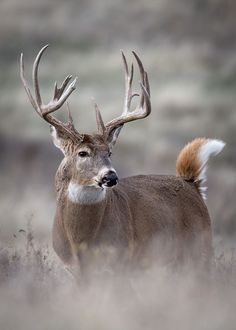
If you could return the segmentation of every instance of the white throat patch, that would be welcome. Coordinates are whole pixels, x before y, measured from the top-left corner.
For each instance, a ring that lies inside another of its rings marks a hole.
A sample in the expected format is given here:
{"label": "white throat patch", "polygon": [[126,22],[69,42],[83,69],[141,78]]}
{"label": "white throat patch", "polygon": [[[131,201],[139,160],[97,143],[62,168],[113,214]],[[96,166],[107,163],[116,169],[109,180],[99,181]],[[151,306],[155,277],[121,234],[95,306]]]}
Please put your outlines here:
{"label": "white throat patch", "polygon": [[72,181],[70,181],[68,188],[68,198],[69,198],[71,202],[75,203],[84,204],[94,204],[102,201],[105,197],[106,193],[106,189],[104,187],[103,189],[98,187],[99,188],[92,186],[86,186],[80,185]]}

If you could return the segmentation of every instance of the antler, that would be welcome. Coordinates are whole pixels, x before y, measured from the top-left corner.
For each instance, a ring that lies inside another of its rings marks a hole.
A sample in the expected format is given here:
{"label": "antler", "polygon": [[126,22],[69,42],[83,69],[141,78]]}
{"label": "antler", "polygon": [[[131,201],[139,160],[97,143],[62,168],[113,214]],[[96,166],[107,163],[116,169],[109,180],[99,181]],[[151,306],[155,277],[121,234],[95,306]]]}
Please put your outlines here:
{"label": "antler", "polygon": [[54,94],[51,100],[48,104],[43,104],[41,97],[39,85],[38,80],[38,71],[39,63],[43,53],[47,49],[49,45],[45,45],[39,52],[33,64],[32,77],[35,96],[34,98],[32,94],[24,75],[24,69],[23,54],[21,54],[20,65],[20,76],[26,92],[31,103],[33,107],[41,118],[42,118],[61,132],[65,134],[71,138],[75,142],[81,142],[83,136],[75,129],[68,105],[69,119],[68,123],[64,123],[59,120],[50,114],[61,108],[70,95],[76,88],[77,77],[68,85],[72,77],[71,75],[67,76],[64,80],[61,86],[58,89],[57,83],[55,83]]}
{"label": "antler", "polygon": [[122,114],[118,117],[112,120],[105,125],[104,124],[99,110],[97,106],[95,105],[96,112],[97,116],[97,121],[100,132],[101,130],[107,137],[111,133],[113,129],[124,125],[125,123],[144,118],[148,116],[151,112],[150,89],[147,72],[145,71],[141,61],[137,54],[133,50],[133,54],[137,62],[139,69],[141,80],[140,82],[141,92],[139,103],[135,109],[131,111],[131,107],[132,99],[136,96],[140,95],[132,92],[132,83],[133,81],[134,67],[132,63],[130,73],[128,66],[126,58],[122,51],[122,57],[124,65],[125,71],[125,95],[124,108]]}

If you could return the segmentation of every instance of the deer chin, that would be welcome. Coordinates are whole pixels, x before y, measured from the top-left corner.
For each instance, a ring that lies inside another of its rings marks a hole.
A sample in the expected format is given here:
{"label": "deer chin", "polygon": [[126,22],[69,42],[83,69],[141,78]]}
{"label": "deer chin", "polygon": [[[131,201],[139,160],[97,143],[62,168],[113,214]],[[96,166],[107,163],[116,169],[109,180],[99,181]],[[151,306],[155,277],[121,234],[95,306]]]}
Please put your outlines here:
{"label": "deer chin", "polygon": [[71,180],[68,186],[67,195],[69,200],[74,203],[83,204],[93,204],[101,202],[105,199],[106,193],[106,188],[104,187],[100,187],[96,184],[87,186],[88,185],[81,185]]}

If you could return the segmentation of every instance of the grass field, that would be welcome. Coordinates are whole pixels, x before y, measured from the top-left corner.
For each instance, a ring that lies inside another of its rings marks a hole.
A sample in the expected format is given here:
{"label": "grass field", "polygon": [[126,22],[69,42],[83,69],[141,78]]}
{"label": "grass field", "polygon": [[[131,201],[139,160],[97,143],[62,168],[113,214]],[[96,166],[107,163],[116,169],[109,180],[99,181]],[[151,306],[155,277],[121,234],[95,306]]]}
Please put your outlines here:
{"label": "grass field", "polygon": [[128,274],[104,273],[94,275],[89,283],[78,286],[71,274],[65,270],[50,248],[41,244],[35,239],[31,223],[26,231],[20,231],[14,238],[14,244],[10,247],[0,246],[0,329],[7,329],[92,329],[119,329],[140,330],[144,328],[149,329],[219,329],[234,330],[236,320],[235,312],[236,296],[236,255],[234,251],[222,250],[222,246],[217,246],[217,253],[211,273],[196,276],[196,268],[183,273],[165,268],[154,268],[141,272],[132,272]]}

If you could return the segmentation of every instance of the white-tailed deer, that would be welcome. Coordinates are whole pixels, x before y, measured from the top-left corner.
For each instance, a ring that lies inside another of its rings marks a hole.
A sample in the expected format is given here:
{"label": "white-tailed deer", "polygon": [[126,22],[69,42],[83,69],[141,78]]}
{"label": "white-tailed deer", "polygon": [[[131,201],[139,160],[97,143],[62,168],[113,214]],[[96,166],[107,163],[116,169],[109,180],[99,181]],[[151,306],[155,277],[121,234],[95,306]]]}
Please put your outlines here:
{"label": "white-tailed deer", "polygon": [[51,101],[45,105],[41,98],[38,80],[38,68],[41,57],[47,46],[41,49],[36,58],[33,67],[33,83],[35,96],[33,96],[24,76],[23,55],[21,57],[21,78],[31,104],[38,114],[51,125],[54,144],[62,151],[64,157],[56,173],[57,206],[53,229],[53,246],[59,257],[69,266],[78,266],[83,269],[99,257],[106,266],[107,260],[111,258],[113,268],[123,262],[144,264],[151,255],[151,260],[161,260],[164,255],[168,256],[167,261],[186,260],[193,260],[202,263],[210,261],[212,251],[211,222],[204,200],[207,162],[210,156],[219,153],[225,145],[222,141],[202,138],[197,138],[185,147],[179,154],[176,167],[177,175],[141,175],[125,178],[118,181],[117,173],[111,164],[111,151],[124,124],[129,122],[147,117],[151,113],[150,92],[148,77],[137,54],[133,52],[141,76],[139,103],[135,109],[131,111],[131,104],[133,97],[139,95],[132,92],[132,84],[134,68],[129,69],[124,54],[122,53],[126,83],[124,109],[121,115],[104,125],[99,108],[95,104],[98,133],[93,135],[79,133],[75,128],[69,110],[69,123],[63,123],[51,115],[63,105],[75,88],[76,79],[68,86],[71,76],[67,76],[60,88],[55,84],[54,95]]}

